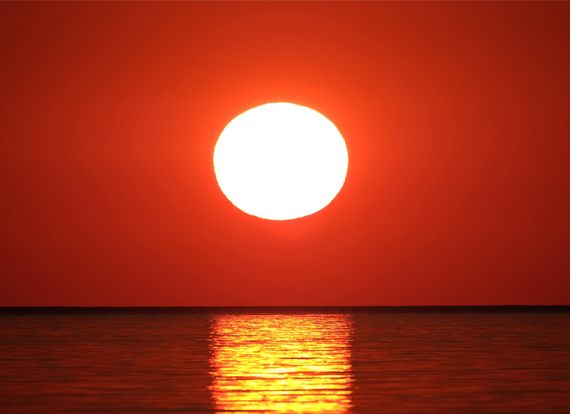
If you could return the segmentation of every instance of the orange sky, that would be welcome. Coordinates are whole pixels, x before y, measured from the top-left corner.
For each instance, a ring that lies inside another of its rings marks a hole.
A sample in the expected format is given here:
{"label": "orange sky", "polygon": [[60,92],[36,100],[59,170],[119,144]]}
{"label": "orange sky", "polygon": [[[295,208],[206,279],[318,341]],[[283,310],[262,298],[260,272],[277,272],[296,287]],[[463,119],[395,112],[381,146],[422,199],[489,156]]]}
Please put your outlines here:
{"label": "orange sky", "polygon": [[[425,305],[570,304],[570,3],[386,3],[218,3],[5,3],[0,3],[0,252],[0,305],[156,306],[239,305]],[[232,206],[217,186],[212,160],[215,142],[228,121],[251,107],[282,100],[314,108],[335,123],[347,142],[350,164],[344,188],[328,207],[312,216],[288,222],[271,222],[249,216]]]}

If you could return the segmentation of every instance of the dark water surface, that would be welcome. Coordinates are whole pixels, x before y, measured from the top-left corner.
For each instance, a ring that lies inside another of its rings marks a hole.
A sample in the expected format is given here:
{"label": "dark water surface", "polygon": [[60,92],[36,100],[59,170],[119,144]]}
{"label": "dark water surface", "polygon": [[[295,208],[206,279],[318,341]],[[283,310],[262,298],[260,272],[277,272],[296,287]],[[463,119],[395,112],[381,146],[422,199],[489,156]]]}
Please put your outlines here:
{"label": "dark water surface", "polygon": [[368,413],[570,413],[570,311],[566,308],[550,311],[458,310],[450,311],[386,310],[370,308],[286,309],[227,309],[210,310],[148,311],[139,310],[0,311],[0,413],[58,413],[109,412],[124,413],[225,412]]}

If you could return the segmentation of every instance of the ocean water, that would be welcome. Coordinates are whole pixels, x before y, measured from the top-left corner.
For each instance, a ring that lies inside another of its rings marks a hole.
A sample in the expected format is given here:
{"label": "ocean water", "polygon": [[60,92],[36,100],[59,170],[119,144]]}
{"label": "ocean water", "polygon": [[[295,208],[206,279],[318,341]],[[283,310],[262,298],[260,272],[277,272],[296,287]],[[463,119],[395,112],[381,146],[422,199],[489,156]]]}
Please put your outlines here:
{"label": "ocean water", "polygon": [[172,310],[114,310],[0,311],[0,413],[213,413],[272,412],[277,413],[570,413],[570,313],[567,309],[549,312],[517,311],[477,311],[397,310],[336,308],[320,309],[189,309]]}

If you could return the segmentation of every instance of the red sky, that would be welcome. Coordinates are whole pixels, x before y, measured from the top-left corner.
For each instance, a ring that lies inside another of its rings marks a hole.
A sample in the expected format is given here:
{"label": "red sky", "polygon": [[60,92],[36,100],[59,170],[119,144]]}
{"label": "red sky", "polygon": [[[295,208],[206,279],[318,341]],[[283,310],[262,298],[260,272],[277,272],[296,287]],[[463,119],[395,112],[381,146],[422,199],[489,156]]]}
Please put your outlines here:
{"label": "red sky", "polygon": [[[259,3],[5,3],[0,3],[0,305],[151,306],[246,305],[431,305],[570,304],[570,3],[408,3]],[[333,121],[345,138],[349,153],[349,169],[344,188],[328,207],[312,216],[287,222],[273,222],[246,215],[228,201],[217,186],[212,160],[216,140],[228,121],[253,106],[281,101],[312,107]]]}

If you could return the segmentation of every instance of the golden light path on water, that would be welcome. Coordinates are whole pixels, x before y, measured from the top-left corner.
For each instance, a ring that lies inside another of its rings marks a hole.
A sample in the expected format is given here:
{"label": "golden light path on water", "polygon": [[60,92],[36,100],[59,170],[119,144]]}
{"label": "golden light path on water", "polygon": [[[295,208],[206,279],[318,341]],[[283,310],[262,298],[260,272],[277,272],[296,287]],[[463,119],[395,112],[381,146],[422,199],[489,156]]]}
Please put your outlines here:
{"label": "golden light path on water", "polygon": [[250,411],[270,411],[280,413],[344,413],[350,411],[353,378],[351,372],[351,353],[350,346],[352,323],[350,315],[219,315],[214,317],[211,337],[212,357],[211,362],[213,381],[211,388],[215,410],[227,412]]}

